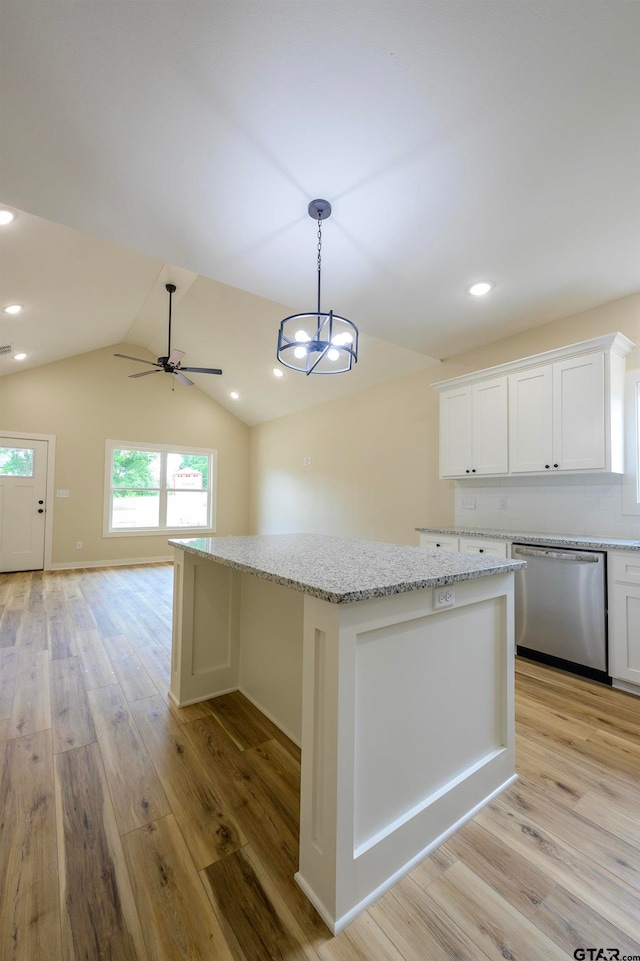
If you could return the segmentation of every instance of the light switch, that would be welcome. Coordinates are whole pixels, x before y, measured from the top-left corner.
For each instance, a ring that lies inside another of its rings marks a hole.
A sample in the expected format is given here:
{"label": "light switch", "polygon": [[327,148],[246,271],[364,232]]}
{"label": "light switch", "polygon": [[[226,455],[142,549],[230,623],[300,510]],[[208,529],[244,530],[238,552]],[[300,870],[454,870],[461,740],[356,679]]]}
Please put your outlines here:
{"label": "light switch", "polygon": [[69,490],[62,489],[56,491],[56,497],[61,498],[69,498],[70,495]]}

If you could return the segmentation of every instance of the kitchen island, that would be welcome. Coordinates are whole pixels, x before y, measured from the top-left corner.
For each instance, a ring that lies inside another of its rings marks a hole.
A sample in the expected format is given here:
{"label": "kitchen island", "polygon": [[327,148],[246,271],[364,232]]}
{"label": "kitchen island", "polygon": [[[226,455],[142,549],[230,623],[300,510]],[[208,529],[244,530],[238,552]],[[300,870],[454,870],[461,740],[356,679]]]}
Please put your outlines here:
{"label": "kitchen island", "polygon": [[513,620],[513,573],[523,562],[431,551],[396,545],[304,534],[171,540],[175,555],[173,644],[170,696],[179,707],[238,689],[302,748],[299,870],[295,879],[335,934],[514,779]]}

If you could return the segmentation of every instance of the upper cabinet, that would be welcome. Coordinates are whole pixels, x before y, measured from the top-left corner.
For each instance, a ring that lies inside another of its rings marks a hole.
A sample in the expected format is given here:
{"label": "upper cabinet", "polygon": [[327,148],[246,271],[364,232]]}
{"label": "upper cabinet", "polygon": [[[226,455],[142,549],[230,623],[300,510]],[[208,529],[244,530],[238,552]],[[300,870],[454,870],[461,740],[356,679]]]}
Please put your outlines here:
{"label": "upper cabinet", "polygon": [[443,477],[508,473],[508,388],[506,375],[498,378],[443,391],[440,398],[440,472]]}
{"label": "upper cabinet", "polygon": [[625,358],[634,345],[619,332],[433,385],[440,391],[440,477],[571,472],[623,472],[623,407]]}

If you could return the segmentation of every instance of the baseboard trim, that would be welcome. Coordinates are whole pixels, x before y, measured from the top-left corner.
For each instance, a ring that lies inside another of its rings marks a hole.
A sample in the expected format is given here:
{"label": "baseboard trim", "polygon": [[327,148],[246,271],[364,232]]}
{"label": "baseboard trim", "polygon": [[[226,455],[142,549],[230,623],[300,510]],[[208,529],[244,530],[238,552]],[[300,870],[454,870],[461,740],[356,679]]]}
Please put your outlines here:
{"label": "baseboard trim", "polygon": [[125,566],[132,566],[162,563],[173,561],[173,555],[167,555],[165,556],[120,559],[108,560],[86,561],[72,563],[68,562],[60,562],[51,564],[46,570],[56,571],[59,570],[69,570],[93,568],[101,568]]}

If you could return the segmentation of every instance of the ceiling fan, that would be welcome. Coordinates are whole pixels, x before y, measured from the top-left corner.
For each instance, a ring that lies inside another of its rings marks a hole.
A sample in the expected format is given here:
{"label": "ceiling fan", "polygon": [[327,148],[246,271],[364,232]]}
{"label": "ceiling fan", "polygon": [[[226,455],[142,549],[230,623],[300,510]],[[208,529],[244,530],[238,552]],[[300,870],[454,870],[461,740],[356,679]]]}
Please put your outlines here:
{"label": "ceiling fan", "polygon": [[183,371],[221,375],[223,370],[219,369],[196,367],[182,367],[181,362],[184,352],[171,347],[172,294],[177,290],[174,284],[168,283],[164,286],[169,295],[168,341],[167,356],[161,356],[154,362],[118,353],[113,356],[135,361],[152,366],[154,370],[139,372],[128,376],[132,378],[138,378],[150,374],[162,371],[172,374],[182,383],[187,386],[193,385],[193,381],[184,375]]}

